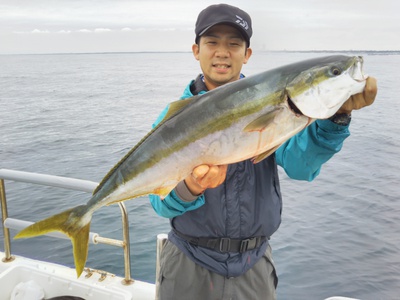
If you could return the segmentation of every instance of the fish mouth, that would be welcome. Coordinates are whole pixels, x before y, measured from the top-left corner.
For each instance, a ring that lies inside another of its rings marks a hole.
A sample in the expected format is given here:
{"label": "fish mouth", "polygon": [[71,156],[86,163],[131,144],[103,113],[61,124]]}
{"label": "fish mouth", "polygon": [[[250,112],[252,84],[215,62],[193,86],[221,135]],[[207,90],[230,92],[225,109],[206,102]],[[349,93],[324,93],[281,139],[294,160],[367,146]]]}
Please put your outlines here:
{"label": "fish mouth", "polygon": [[288,106],[291,111],[297,116],[302,116],[304,115],[300,110],[294,103],[291,99],[287,93],[286,97]]}
{"label": "fish mouth", "polygon": [[364,61],[362,56],[358,56],[356,59],[356,61],[353,66],[351,73],[352,78],[356,81],[359,82],[363,82],[369,77],[368,74],[364,74],[363,65],[363,63]]}

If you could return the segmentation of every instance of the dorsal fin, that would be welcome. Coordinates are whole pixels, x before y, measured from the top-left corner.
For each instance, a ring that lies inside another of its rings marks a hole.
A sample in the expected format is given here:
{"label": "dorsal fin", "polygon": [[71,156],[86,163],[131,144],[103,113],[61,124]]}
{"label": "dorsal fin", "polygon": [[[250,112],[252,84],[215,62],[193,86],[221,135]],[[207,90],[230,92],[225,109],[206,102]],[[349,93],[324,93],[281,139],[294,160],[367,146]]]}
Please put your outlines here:
{"label": "dorsal fin", "polygon": [[196,96],[189,98],[172,102],[168,105],[168,110],[165,116],[162,120],[159,125],[163,123],[170,118],[179,112],[192,102],[194,97]]}
{"label": "dorsal fin", "polygon": [[132,153],[154,132],[164,123],[169,119],[174,116],[180,112],[193,101],[196,96],[190,98],[176,101],[172,102],[168,105],[168,110],[165,116],[159,124],[155,127],[140,140],[122,159],[109,171],[96,188],[92,194],[96,194],[100,189],[103,185],[110,177],[114,172]]}

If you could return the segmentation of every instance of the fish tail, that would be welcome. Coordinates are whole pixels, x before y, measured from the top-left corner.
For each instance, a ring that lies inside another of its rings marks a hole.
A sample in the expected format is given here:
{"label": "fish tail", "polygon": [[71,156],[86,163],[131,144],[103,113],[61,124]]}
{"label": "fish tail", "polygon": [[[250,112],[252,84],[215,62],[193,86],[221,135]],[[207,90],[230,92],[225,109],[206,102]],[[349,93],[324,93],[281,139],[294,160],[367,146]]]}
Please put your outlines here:
{"label": "fish tail", "polygon": [[86,205],[81,205],[37,222],[20,231],[14,238],[18,239],[21,238],[26,238],[43,235],[50,232],[59,231],[67,235],[71,240],[73,248],[74,261],[77,275],[79,277],[83,271],[87,259],[88,251],[89,233],[90,229],[91,213],[88,213]]}

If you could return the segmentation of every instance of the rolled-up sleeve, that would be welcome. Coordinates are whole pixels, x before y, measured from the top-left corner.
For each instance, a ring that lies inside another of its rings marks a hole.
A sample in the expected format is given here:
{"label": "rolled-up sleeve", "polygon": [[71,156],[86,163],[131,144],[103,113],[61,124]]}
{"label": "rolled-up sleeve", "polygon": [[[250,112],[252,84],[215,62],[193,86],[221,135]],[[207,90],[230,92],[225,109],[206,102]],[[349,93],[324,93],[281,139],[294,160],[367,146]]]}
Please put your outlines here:
{"label": "rolled-up sleeve", "polygon": [[198,208],[205,203],[204,195],[199,196],[193,201],[188,202],[183,200],[179,198],[174,189],[163,200],[157,195],[148,195],[152,206],[158,215],[168,218],[172,218],[181,215],[187,211],[193,210]]}

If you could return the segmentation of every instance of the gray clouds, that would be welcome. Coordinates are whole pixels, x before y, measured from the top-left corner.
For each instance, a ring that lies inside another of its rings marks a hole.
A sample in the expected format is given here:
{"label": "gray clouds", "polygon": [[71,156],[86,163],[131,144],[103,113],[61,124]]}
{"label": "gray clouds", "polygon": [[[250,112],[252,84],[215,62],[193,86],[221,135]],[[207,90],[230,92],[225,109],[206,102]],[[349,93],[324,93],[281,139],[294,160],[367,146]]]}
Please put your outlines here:
{"label": "gray clouds", "polygon": [[[84,0],[75,1],[59,0],[43,0],[27,1],[3,0],[0,5],[0,53],[102,52],[137,51],[190,51],[194,36],[194,23],[199,12],[214,1],[200,1],[177,0],[172,1],[134,0],[102,0],[98,1]],[[254,32],[252,46],[254,50],[371,50],[400,50],[398,18],[400,7],[397,0],[382,0],[378,2],[372,2],[357,0],[338,0],[334,1],[304,0],[295,1],[285,0],[266,1],[262,0],[237,0],[228,2],[245,10],[252,16]]]}

